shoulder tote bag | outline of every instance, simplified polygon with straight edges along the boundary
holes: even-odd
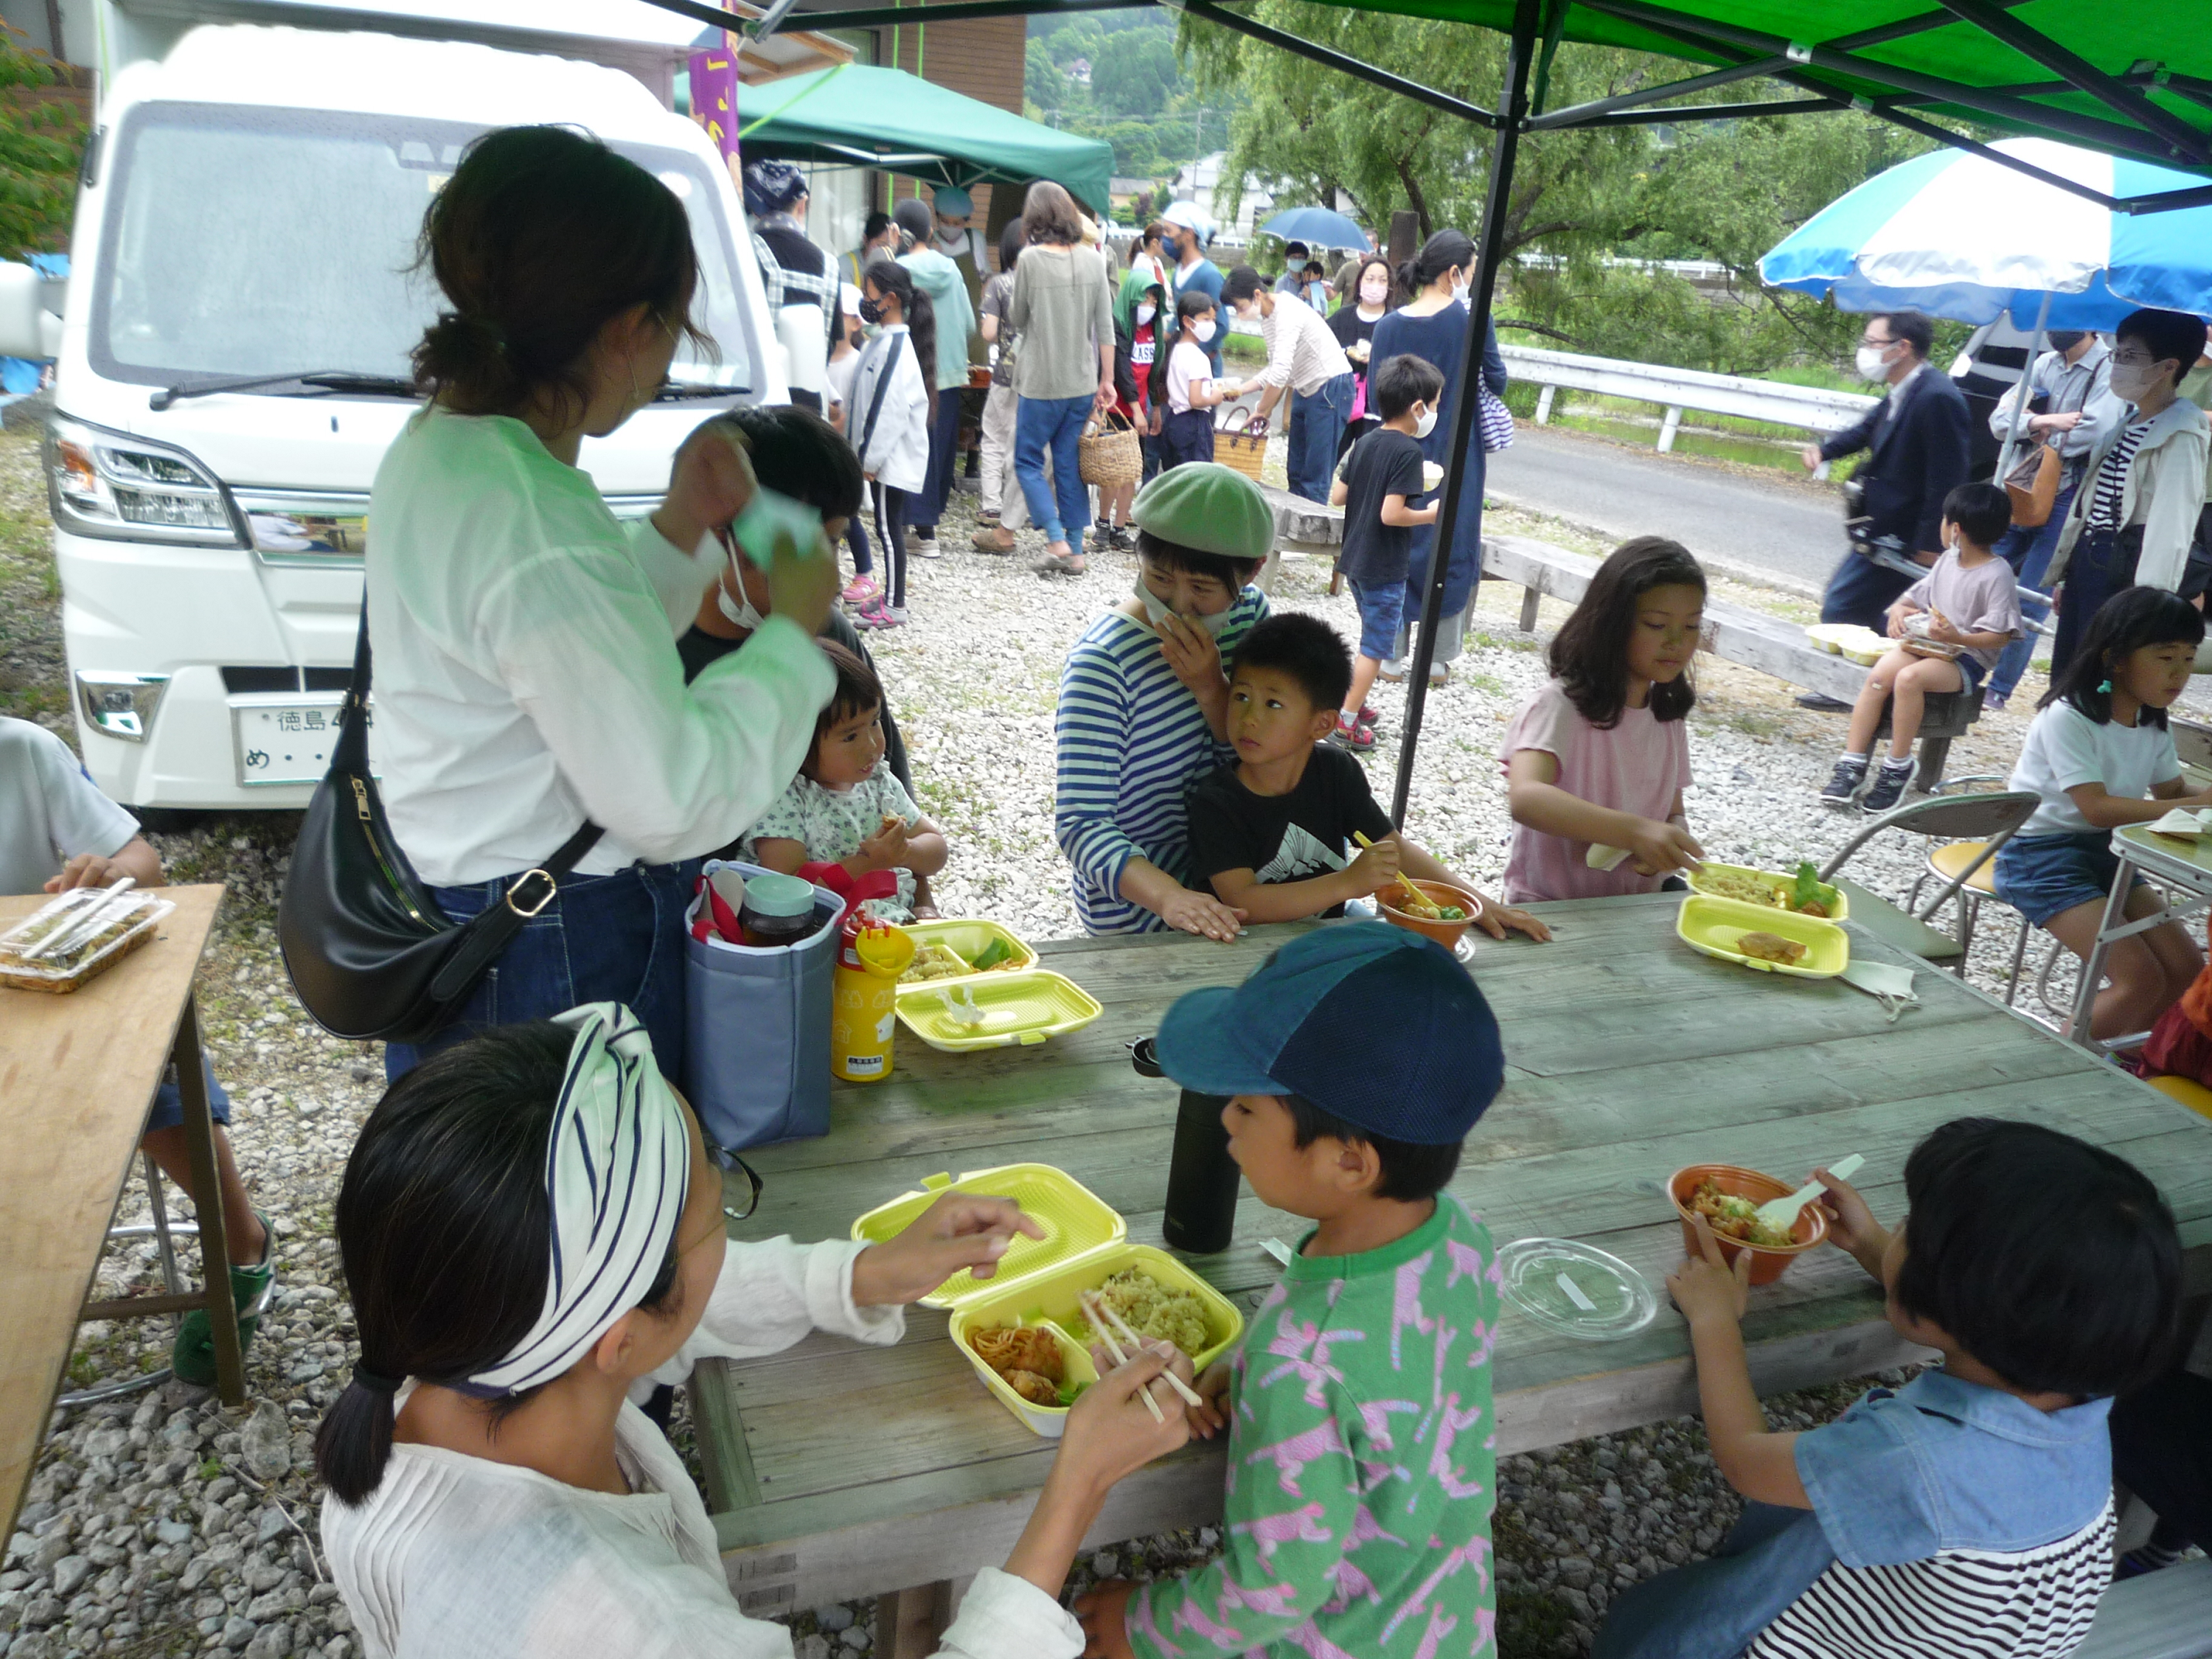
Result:
[[[501,902],[461,926],[446,916],[392,836],[368,763],[367,703],[371,683],[371,656],[365,595],[353,679],[339,714],[340,732],[329,769],[313,793],[299,831],[279,904],[278,939],[286,967],[302,1004],[325,1030],[349,1039],[419,1042],[435,1033],[464,1004],[492,963],[528,920],[553,901],[558,884],[605,832],[588,820],[548,860],[513,882]]]
[[[2057,442],[2048,442],[2037,446],[2030,455],[2015,464],[2002,483],[2012,508],[2012,526],[2023,528],[2038,528],[2048,523],[2054,504],[2063,471],[2063,460]]]

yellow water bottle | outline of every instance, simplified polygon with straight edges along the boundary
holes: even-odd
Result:
[[[856,909],[846,921],[833,988],[833,1014],[830,1036],[832,1075],[853,1082],[878,1082],[891,1074],[896,983],[915,955],[916,941],[902,929],[863,917]]]

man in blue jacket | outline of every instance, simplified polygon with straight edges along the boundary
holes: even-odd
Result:
[[[1908,558],[1931,567],[1941,553],[1942,504],[1952,489],[1968,479],[1971,416],[1965,398],[1950,379],[1929,363],[1933,327],[1925,315],[1905,312],[1869,315],[1855,360],[1863,378],[1888,383],[1888,394],[1855,425],[1802,451],[1806,469],[1863,450],[1869,454],[1855,477],[1863,490],[1868,538],[1895,537]],[[1822,623],[1856,623],[1882,632],[1888,608],[1915,579],[1852,551],[1846,553],[1831,576],[1822,603]],[[1851,704],[1815,694],[1798,697],[1801,706],[1846,712]]]
[[[1172,293],[1164,314],[1171,319],[1176,312],[1173,301],[1191,288],[1205,292],[1219,305],[1224,276],[1218,268],[1205,256],[1205,249],[1213,233],[1213,224],[1191,202],[1181,201],[1170,204],[1161,219],[1173,229],[1175,264],[1171,275]],[[1225,316],[1207,349],[1213,378],[1223,377],[1221,341],[1225,330]]]

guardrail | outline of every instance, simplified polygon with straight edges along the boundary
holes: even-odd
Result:
[[[1534,420],[1539,426],[1548,422],[1556,389],[1562,387],[1662,405],[1664,411],[1656,447],[1659,453],[1671,452],[1685,410],[1749,418],[1822,434],[1841,430],[1854,423],[1879,400],[1866,395],[1513,345],[1500,347],[1512,378],[1540,386]]]

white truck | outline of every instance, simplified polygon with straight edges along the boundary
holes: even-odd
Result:
[[[412,269],[423,211],[477,134],[503,125],[551,122],[584,127],[665,181],[689,209],[703,277],[693,313],[718,344],[710,360],[680,355],[661,397],[607,440],[585,441],[580,462],[620,516],[653,509],[683,436],[720,406],[787,399],[784,369],[726,165],[700,128],[670,108],[666,82],[683,47],[549,31],[547,13],[609,15],[608,0],[481,0],[467,32],[463,6],[390,13],[391,33],[358,9],[260,0],[259,15],[299,15],[314,28],[229,23],[135,27],[161,51],[105,76],[78,198],[64,316],[40,318],[25,267],[0,270],[0,354],[58,358],[46,454],[68,662],[86,764],[106,794],[142,810],[301,806],[327,763],[331,716],[349,678],[362,592],[368,489],[384,451],[414,408],[407,358],[441,300],[428,273]]]

